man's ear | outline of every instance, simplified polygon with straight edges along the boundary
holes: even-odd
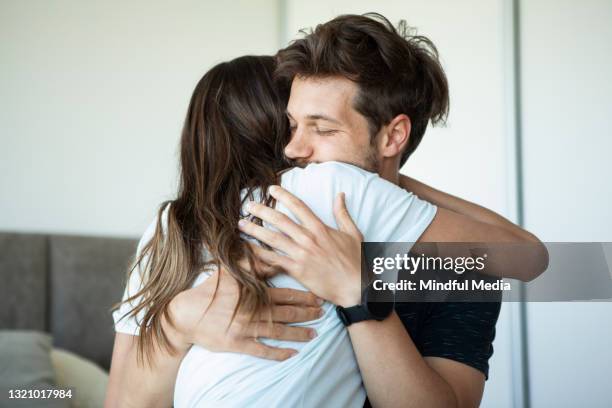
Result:
[[[383,134],[381,140],[380,152],[383,157],[394,157],[400,155],[406,148],[408,143],[411,130],[411,119],[405,114],[399,114],[388,123],[382,130]]]

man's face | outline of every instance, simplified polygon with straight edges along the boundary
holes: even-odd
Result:
[[[373,172],[377,172],[377,159],[375,147],[371,139],[366,118],[353,108],[353,100],[358,90],[356,84],[344,77],[314,78],[304,78],[296,77],[293,81],[287,111],[291,129],[291,140],[284,150],[286,156],[295,161],[297,165],[304,166],[312,162],[340,161],[350,163]]]

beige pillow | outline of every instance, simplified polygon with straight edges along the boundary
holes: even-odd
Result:
[[[0,330],[0,407],[22,407],[33,408],[37,407],[52,408],[69,408],[69,399],[51,398],[29,398],[9,399],[9,390],[40,390],[59,389],[56,385],[54,368],[50,356],[50,352],[52,348],[52,337],[47,333],[31,330]]]
[[[94,408],[103,407],[108,379],[108,373],[103,369],[94,363],[69,351],[56,348],[52,348],[50,355],[56,376],[56,383],[58,388],[71,388],[75,391],[71,400],[71,408]]]

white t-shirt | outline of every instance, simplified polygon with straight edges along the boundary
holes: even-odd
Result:
[[[317,337],[309,342],[297,342],[260,339],[270,346],[293,348],[299,351],[296,355],[282,362],[272,361],[237,353],[213,352],[194,344],[181,363],[175,385],[174,406],[178,408],[189,407],[240,407],[253,406],[270,408],[277,407],[362,407],[366,396],[357,363],[347,331],[337,316],[333,305],[327,302],[323,305],[324,313],[319,319],[299,324],[317,330]],[[352,165],[338,162],[326,162],[292,169],[282,174],[281,186],[298,197],[327,225],[337,228],[333,214],[333,202],[338,193],[345,192],[347,208],[367,242],[415,242],[434,219],[436,207],[374,174]],[[134,318],[117,322],[118,318],[131,308],[126,304],[113,313],[117,331],[138,336],[138,326]],[[273,286],[306,290],[298,281],[284,274],[269,279]],[[126,288],[124,299],[140,287],[139,275],[134,273]],[[156,219],[146,231],[139,244],[139,251],[152,236],[156,223]],[[202,272],[192,286],[201,284],[209,275]],[[279,204],[276,208],[298,221],[285,207]],[[166,222],[163,214],[162,225]]]

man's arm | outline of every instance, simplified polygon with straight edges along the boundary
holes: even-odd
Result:
[[[390,407],[477,407],[483,394],[485,379],[483,373],[465,364],[445,358],[422,356],[397,315],[394,311],[391,316],[383,321],[365,321],[353,324],[348,329],[371,406]]]

